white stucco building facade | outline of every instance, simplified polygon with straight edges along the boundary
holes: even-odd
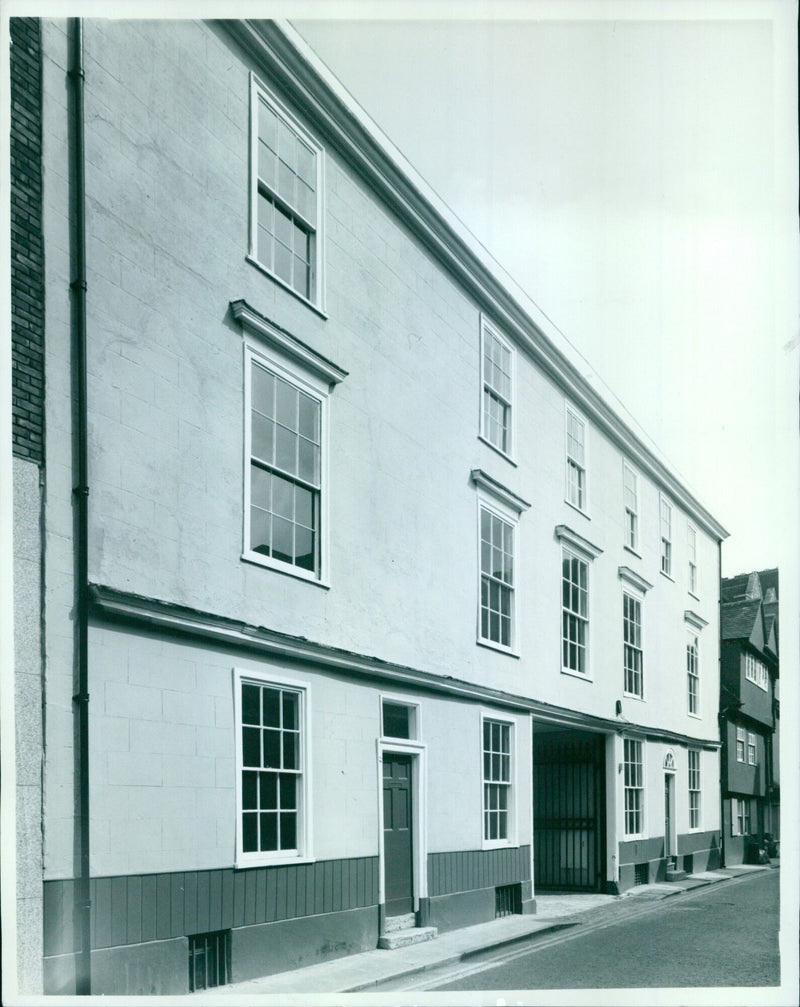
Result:
[[[72,446],[79,433],[69,393],[76,365],[70,288],[75,194],[64,169],[74,154],[66,73],[75,55],[67,21],[42,22],[47,461],[45,510],[44,991],[70,994],[86,979],[76,910],[82,836],[88,836],[92,993],[165,993],[261,975],[374,946],[394,917],[444,930],[511,912],[534,912],[539,888],[610,891],[719,863],[719,547],[727,532],[582,374],[559,334],[439,201],[288,25],[265,22],[117,22],[83,22],[86,300],[87,595],[88,751],[76,751],[74,643],[76,627]]]

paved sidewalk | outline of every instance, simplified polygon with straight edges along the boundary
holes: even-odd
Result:
[[[624,915],[647,901],[656,901],[707,885],[717,883],[749,873],[769,870],[777,865],[739,866],[694,874],[681,881],[635,886],[620,896],[593,894],[536,895],[537,913],[531,916],[511,916],[441,934],[434,940],[390,951],[376,949],[291,971],[229,985],[193,995],[196,999],[219,1002],[222,994],[238,996],[337,993],[363,991],[392,979],[397,979],[461,961],[481,952],[514,944],[586,922]]]

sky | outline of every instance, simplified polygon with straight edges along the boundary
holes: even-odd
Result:
[[[613,395],[616,408],[632,415],[695,494],[731,534],[723,547],[723,575],[797,561],[797,183],[792,39],[792,4],[754,3],[561,3],[469,4],[349,5],[357,18],[293,18],[293,25],[433,189],[585,358]]]

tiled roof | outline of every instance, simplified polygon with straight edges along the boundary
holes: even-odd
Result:
[[[721,609],[722,639],[738,639],[742,638],[749,639],[761,606],[760,600],[749,601],[744,600],[723,602]]]

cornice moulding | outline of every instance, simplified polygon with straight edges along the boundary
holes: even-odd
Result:
[[[479,487],[505,504],[519,514],[530,508],[531,504],[480,469],[471,470],[471,480]]]
[[[251,332],[255,333],[267,344],[278,349],[311,372],[326,381],[332,386],[340,382],[347,376],[347,372],[271,321],[254,309],[243,298],[230,302],[230,307],[235,320]]]
[[[698,614],[691,610],[684,610],[684,621],[699,629],[703,629],[708,625],[708,621],[704,619]]]
[[[618,568],[618,575],[620,579],[627,582],[642,592],[645,593],[654,586],[635,571],[625,565]]]
[[[586,558],[595,559],[603,553],[602,549],[580,535],[564,524],[555,526],[555,536],[563,543],[582,553]]]
[[[310,663],[358,677],[366,677],[473,700],[529,714],[540,721],[589,729],[606,733],[619,733],[623,728],[646,733],[647,737],[709,748],[719,748],[719,741],[694,738],[665,729],[639,726],[558,707],[526,697],[388,662],[376,657],[358,654],[186,607],[92,583],[90,593],[93,615],[175,634],[214,641],[228,646],[246,648],[306,664]]]

